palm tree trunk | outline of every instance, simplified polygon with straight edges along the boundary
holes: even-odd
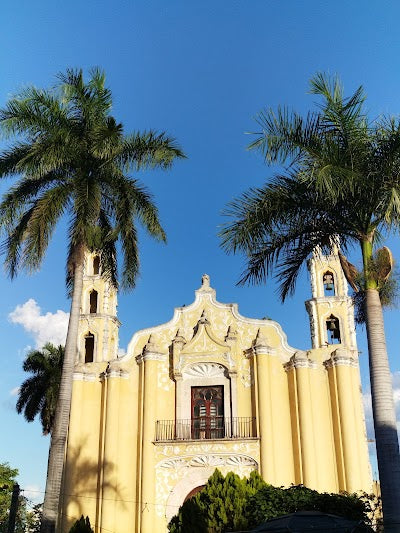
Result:
[[[372,401],[374,423],[378,465],[381,488],[385,532],[400,532],[400,461],[398,437],[392,387],[392,382],[387,353],[382,308],[378,290],[374,288],[366,288],[366,316]]]
[[[73,291],[63,367],[54,425],[51,438],[43,513],[40,533],[54,533],[56,529],[59,507],[65,452],[69,421],[72,389],[72,382],[74,367],[76,361],[78,330],[79,323],[81,298],[83,283],[83,260],[83,247],[76,255],[76,261],[74,267],[74,276]]]

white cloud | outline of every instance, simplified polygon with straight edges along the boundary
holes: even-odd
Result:
[[[34,338],[37,348],[41,348],[46,342],[50,342],[56,345],[65,344],[66,335],[68,324],[69,314],[59,309],[54,313],[48,312],[41,315],[41,308],[34,299],[30,299],[22,305],[18,305],[8,316],[9,320],[13,323],[22,325],[25,330]]]
[[[41,488],[37,485],[28,485],[23,488],[23,494],[27,499],[31,501],[35,504],[43,502],[44,498],[44,494]]]
[[[20,390],[20,387],[18,386],[10,390],[9,394],[14,397],[18,395]]]

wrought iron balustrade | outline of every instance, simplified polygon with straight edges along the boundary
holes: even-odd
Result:
[[[256,421],[256,417],[239,417],[227,418],[220,416],[214,416],[212,417],[200,417],[195,419],[173,420],[161,420],[156,422],[156,432],[155,441],[197,440],[214,439],[244,439],[257,437]]]

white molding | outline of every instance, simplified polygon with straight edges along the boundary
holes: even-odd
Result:
[[[224,418],[237,417],[237,395],[235,394],[236,374],[231,376],[227,367],[218,363],[202,361],[198,363],[192,363],[183,368],[181,379],[176,380],[176,420],[191,420],[191,388],[199,386],[202,387],[223,385],[224,389]],[[204,375],[190,375],[190,367],[199,368],[204,368],[209,367],[211,370],[204,370]],[[218,372],[213,371],[218,367]]]
[[[226,377],[227,368],[217,363],[201,362],[197,363],[191,364],[185,367],[182,373],[183,379],[200,378],[198,379],[207,378],[222,377]]]
[[[81,381],[94,382],[98,380],[99,376],[97,373],[94,373],[82,371],[78,371],[73,373],[73,380],[76,381]]]
[[[140,364],[147,361],[166,361],[168,358],[167,354],[164,354],[159,352],[145,351],[145,352],[139,355],[135,358],[138,364]],[[126,356],[121,357],[123,358],[119,358],[119,361],[127,361]]]
[[[327,360],[323,363],[326,368],[330,368],[338,366],[348,366],[356,368],[358,367],[358,363],[355,359],[351,358],[341,357],[343,358],[332,358]]]

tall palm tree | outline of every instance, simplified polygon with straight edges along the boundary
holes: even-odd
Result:
[[[339,235],[343,251],[355,245],[361,250],[363,270],[359,286],[346,270],[352,286],[365,292],[365,310],[368,341],[371,386],[376,443],[386,531],[400,531],[400,459],[390,371],[388,361],[381,304],[379,290],[391,266],[386,263],[383,276],[378,259],[384,255],[389,263],[389,251],[376,253],[376,245],[391,231],[398,231],[400,227],[400,123],[398,119],[380,119],[370,122],[364,112],[364,94],[361,86],[350,98],[344,98],[342,87],[338,79],[318,74],[311,80],[311,92],[323,98],[319,108],[305,117],[281,107],[276,111],[269,109],[259,114],[258,121],[262,130],[249,148],[259,150],[268,164],[287,164],[286,170],[261,188],[251,189],[229,205],[225,213],[231,219],[221,230],[222,246],[229,252],[242,252],[246,257],[246,267],[240,282],[263,283],[274,271],[280,283],[280,295],[283,300],[293,292],[298,274],[307,259],[316,247],[328,250],[333,248]],[[343,264],[347,261],[342,255]]]
[[[14,142],[0,154],[0,176],[22,176],[4,197],[0,205],[0,226],[7,234],[2,250],[6,253],[5,263],[12,278],[20,268],[30,271],[38,270],[57,222],[65,215],[69,217],[67,280],[71,293],[71,308],[59,397],[51,441],[42,526],[42,531],[53,532],[56,525],[71,398],[73,368],[76,360],[78,327],[83,275],[84,251],[88,249],[99,253],[102,272],[115,284],[116,280],[116,240],[120,240],[124,259],[122,271],[122,286],[127,289],[134,286],[139,267],[136,222],[141,222],[151,236],[165,242],[165,234],[160,224],[157,210],[150,195],[138,181],[132,178],[132,172],[147,168],[170,168],[175,159],[185,156],[174,140],[165,134],[152,131],[125,135],[121,124],[110,114],[112,102],[111,92],[105,85],[104,73],[94,68],[89,81],[85,82],[82,71],[71,70],[59,75],[57,85],[52,89],[43,91],[30,86],[8,102],[0,112],[0,125]]]
[[[31,350],[27,355],[23,363],[23,370],[31,374],[22,384],[19,390],[16,408],[18,413],[23,413],[26,420],[31,423],[39,414],[44,436],[51,433],[54,421],[58,396],[59,392],[64,354],[64,347],[60,345],[57,347],[50,343],[46,343],[42,349]]]

